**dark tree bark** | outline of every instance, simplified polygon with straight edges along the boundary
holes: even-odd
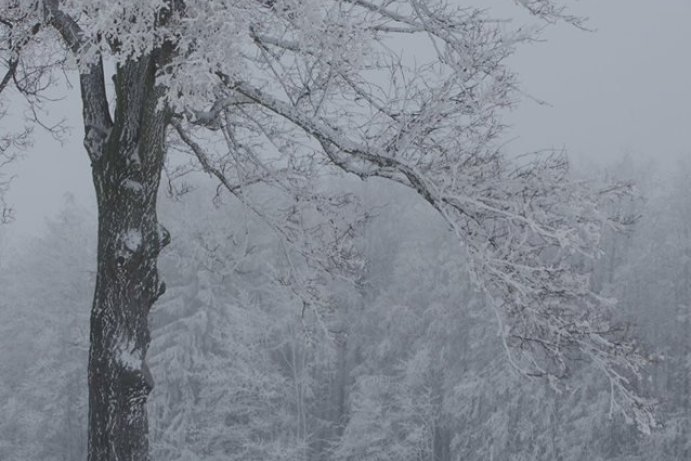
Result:
[[[145,360],[150,341],[148,315],[154,303],[165,290],[165,285],[159,280],[157,261],[160,251],[170,240],[168,232],[158,223],[156,206],[158,189],[164,160],[166,130],[170,120],[170,111],[160,106],[163,89],[155,83],[157,70],[169,60],[173,48],[166,45],[150,53],[117,66],[114,78],[116,95],[114,121],[111,117],[105,88],[103,64],[100,59],[84,67],[80,75],[80,84],[85,132],[84,145],[90,158],[98,208],[98,255],[96,285],[91,315],[90,349],[88,375],[89,395],[88,461],[145,461],[150,459],[146,405],[147,398],[153,387],[153,380]],[[44,0],[45,17],[61,35],[70,49],[78,55],[82,46],[82,34],[78,24],[60,10],[58,0]],[[162,13],[160,21],[167,20]]]
[[[160,94],[155,85],[155,64],[150,56],[118,67],[115,78],[117,102],[114,123],[104,135],[101,154],[95,151],[99,134],[90,132],[99,128],[87,127],[86,143],[92,154],[92,164],[99,214],[98,257],[97,279],[91,318],[89,373],[89,455],[90,461],[121,460],[149,460],[146,398],[154,385],[145,360],[150,341],[148,312],[164,288],[158,277],[157,256],[168,240],[168,233],[158,224],[156,208],[157,194],[164,155],[165,132],[167,123],[165,111],[156,111]]]

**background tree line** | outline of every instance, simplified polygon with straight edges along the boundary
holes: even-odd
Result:
[[[684,161],[650,176],[650,165],[626,158],[602,171],[592,169],[582,174],[596,181],[635,181],[640,197],[624,196],[610,204],[610,213],[639,217],[623,232],[606,232],[601,243],[602,253],[590,269],[592,286],[600,296],[617,299],[616,315],[631,322],[631,334],[639,336],[656,360],[647,370],[641,391],[657,399],[660,425],[649,437],[641,434],[611,407],[610,383],[588,363],[560,387],[547,379],[522,377],[509,366],[493,311],[473,286],[454,238],[434,212],[422,206],[408,190],[375,182],[357,192],[358,203],[366,203],[366,218],[350,228],[351,238],[339,248],[350,262],[346,273],[315,271],[295,257],[272,228],[233,199],[197,185],[181,200],[162,196],[161,214],[176,237],[159,262],[169,288],[152,314],[151,367],[157,387],[149,404],[153,456],[161,460],[355,460],[452,461],[464,459],[549,460],[680,460],[689,458],[689,309],[691,305],[691,207],[685,182],[691,173],[691,166]],[[0,310],[0,414],[0,459],[74,460],[86,457],[86,358],[88,351],[87,319],[94,274],[94,212],[67,200],[63,210],[48,221],[42,236],[21,241],[14,251],[2,248]],[[286,202],[266,188],[255,197],[280,209]],[[304,295],[310,293],[324,301],[317,308]],[[340,197],[350,187],[346,181],[337,192]]]

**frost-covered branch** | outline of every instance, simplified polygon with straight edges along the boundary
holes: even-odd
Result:
[[[585,184],[569,179],[568,164],[562,153],[537,156],[512,162],[494,148],[494,140],[502,128],[495,117],[498,109],[511,105],[514,83],[503,62],[523,36],[507,36],[477,11],[452,11],[437,4],[435,8],[416,2],[393,2],[387,6],[355,1],[351,3],[366,10],[364,17],[376,16],[418,27],[429,32],[430,45],[440,59],[427,65],[407,64],[382,49],[368,49],[374,59],[355,61],[352,55],[339,62],[348,44],[327,53],[289,32],[280,37],[253,30],[252,37],[263,47],[275,47],[277,54],[259,53],[258,66],[265,64],[268,73],[279,67],[286,78],[279,85],[260,78],[250,82],[218,71],[231,101],[246,98],[256,104],[244,110],[259,112],[265,125],[281,127],[276,138],[291,132],[285,121],[315,140],[330,164],[362,178],[379,176],[410,186],[441,213],[463,245],[475,281],[497,309],[513,363],[527,375],[568,376],[574,360],[585,359],[617,372],[608,373],[627,413],[633,414],[640,425],[653,424],[643,416],[649,409],[645,400],[631,398],[631,387],[646,361],[629,338],[622,339],[617,328],[608,327],[614,316],[608,301],[591,292],[589,277],[580,261],[597,257],[600,231],[609,219],[598,209],[602,197]],[[389,78],[388,85],[372,85],[358,71],[381,72]],[[554,19],[564,10],[532,11]],[[376,48],[381,30],[369,37]],[[373,31],[363,24],[358,33],[369,34]],[[229,110],[231,119],[237,120],[234,110]],[[401,9],[389,11],[393,4]]]
[[[279,282],[289,287],[302,302],[304,307],[315,311],[318,317],[331,308],[331,287],[335,282],[353,284],[359,275],[362,261],[354,246],[355,231],[367,218],[356,196],[329,187],[323,174],[306,165],[292,165],[278,168],[271,162],[265,162],[232,139],[232,134],[226,134],[231,158],[225,162],[236,163],[239,155],[254,156],[253,160],[242,165],[217,165],[210,150],[194,139],[190,131],[196,124],[185,127],[179,120],[172,120],[172,124],[177,134],[193,153],[204,171],[217,179],[223,189],[233,195],[273,232],[282,245],[282,253],[287,269],[280,277]],[[285,203],[263,203],[262,197],[266,194],[276,194],[275,190],[286,197]],[[238,178],[231,179],[231,173]]]
[[[321,256],[308,245],[325,237],[328,223],[344,213],[344,202],[327,198],[313,183],[340,170],[363,178],[383,177],[410,187],[443,216],[464,249],[472,278],[495,307],[513,363],[526,373],[562,377],[568,375],[574,363],[586,358],[606,370],[624,412],[648,411],[634,396],[634,380],[646,360],[630,338],[619,337],[609,303],[591,291],[586,259],[597,257],[601,228],[609,223],[599,206],[603,196],[569,177],[567,160],[559,153],[510,160],[498,146],[503,127],[500,115],[517,99],[516,77],[505,63],[517,46],[535,38],[529,31],[497,21],[477,6],[460,7],[447,0],[238,0],[188,0],[184,2],[113,0],[45,0],[43,21],[57,31],[80,64],[86,129],[93,129],[92,160],[109,132],[110,121],[104,87],[101,55],[122,67],[138,61],[155,63],[150,75],[162,96],[158,106],[173,114],[172,123],[182,141],[194,152],[202,168],[219,179],[230,192],[242,196],[249,185],[259,183],[285,192],[289,205],[271,221],[297,254]],[[531,13],[547,21],[563,20],[580,25],[556,0],[516,0]],[[189,133],[208,128],[212,149],[196,141]],[[409,39],[413,54],[400,50],[401,32]],[[20,10],[35,15],[35,2],[22,0]],[[326,271],[338,252],[318,258]]]

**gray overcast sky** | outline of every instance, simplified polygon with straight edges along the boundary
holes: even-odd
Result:
[[[616,157],[626,150],[659,157],[670,157],[691,154],[691,142],[687,133],[691,128],[691,0],[582,0],[575,3],[578,12],[591,18],[588,26],[598,30],[589,34],[565,25],[551,26],[544,34],[545,42],[521,48],[511,62],[520,75],[521,83],[527,93],[550,103],[550,107],[539,105],[527,99],[506,118],[514,126],[507,134],[510,150],[520,152],[552,147],[566,147],[574,158]],[[89,165],[81,144],[78,102],[74,94],[51,109],[54,114],[64,113],[72,123],[72,140],[62,145],[39,135],[34,147],[16,168],[17,178],[9,198],[18,211],[12,233],[35,233],[42,225],[43,219],[61,209],[65,192],[71,192],[84,206],[93,204]],[[487,0],[504,17],[517,17],[517,21],[526,18],[509,0]]]
[[[589,26],[598,30],[587,34],[562,25],[548,29],[545,34],[547,41],[522,49],[513,61],[527,93],[548,101],[553,107],[545,107],[526,101],[508,118],[514,126],[513,136],[520,136],[520,140],[511,145],[519,149],[566,146],[573,157],[617,155],[626,150],[663,157],[691,154],[691,142],[686,134],[691,127],[691,0],[661,0],[657,2],[638,0],[583,0],[577,3],[578,11],[590,16]]]

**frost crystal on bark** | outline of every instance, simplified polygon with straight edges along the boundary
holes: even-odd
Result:
[[[126,249],[133,253],[138,251],[142,245],[142,235],[140,230],[134,229],[130,229],[122,235],[121,239]]]
[[[124,340],[120,340],[115,347],[115,356],[119,364],[130,370],[140,370],[144,360],[142,351],[136,347],[136,346],[132,341]]]

